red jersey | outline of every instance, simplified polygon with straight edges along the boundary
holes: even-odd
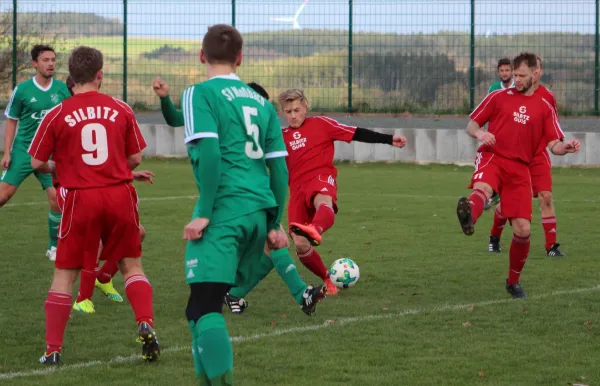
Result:
[[[488,131],[495,135],[496,141],[495,146],[481,145],[477,151],[482,152],[490,152],[509,159],[514,159],[529,164],[534,156],[542,145],[546,146],[549,142],[564,138],[557,116],[550,102],[537,93],[531,96],[524,96],[515,89],[512,88],[491,92],[469,116],[482,127],[488,122]]]
[[[539,85],[538,89],[535,92],[535,94],[539,94],[540,96],[548,101],[554,110],[554,111],[556,115],[558,121],[559,119],[558,110],[556,100],[553,93],[543,85]],[[547,145],[547,143],[541,143],[537,153],[538,154],[546,151]]]
[[[301,127],[297,129],[288,127],[282,130],[288,154],[286,161],[289,172],[289,178],[290,186],[298,186],[321,174],[327,174],[337,178],[337,170],[333,164],[335,148],[334,141],[338,140],[346,142],[352,142],[356,127],[341,124],[334,120],[323,116],[315,117],[307,117]]]
[[[68,189],[82,189],[104,187],[133,181],[133,175],[128,166],[127,156],[141,152],[146,146],[145,142],[132,110],[126,103],[97,92],[86,92],[69,98],[48,112],[40,124],[29,149],[29,155],[41,161],[47,161],[51,155],[56,164],[56,173],[61,185]]]

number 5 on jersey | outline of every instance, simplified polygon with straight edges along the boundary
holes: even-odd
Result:
[[[248,157],[252,159],[260,159],[263,157],[264,153],[259,143],[259,127],[252,122],[252,117],[258,116],[258,112],[257,108],[248,106],[242,106],[243,110],[244,118],[247,134],[251,139],[251,140],[246,141],[245,148],[245,152]]]
[[[106,129],[101,123],[89,123],[82,128],[81,135],[81,143],[84,150],[89,153],[82,154],[82,159],[87,165],[94,166],[101,165],[107,161],[108,157],[108,142]]]

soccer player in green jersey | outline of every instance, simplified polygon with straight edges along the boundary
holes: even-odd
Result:
[[[503,58],[498,61],[497,70],[500,81],[491,84],[488,90],[488,94],[494,91],[512,87],[514,87],[514,82],[512,73],[513,71],[511,60],[508,58]]]
[[[0,179],[0,207],[6,204],[16,192],[21,184],[29,175],[34,174],[47,194],[50,207],[48,218],[49,240],[46,255],[50,260],[54,261],[56,257],[57,236],[61,217],[61,213],[56,200],[56,190],[53,186],[51,175],[43,174],[33,170],[31,166],[31,158],[27,152],[34,135],[39,124],[47,112],[71,95],[65,83],[53,78],[56,61],[56,56],[52,47],[45,45],[36,45],[31,49],[32,64],[36,71],[35,76],[21,83],[14,89],[10,100],[5,111],[6,121],[4,145],[4,155],[1,162],[2,172]]]
[[[249,277],[262,255],[265,239],[272,250],[271,255],[287,252],[288,240],[280,225],[287,189],[288,174],[284,158],[287,154],[275,107],[240,80],[235,73],[242,60],[243,38],[234,27],[227,25],[216,25],[209,28],[203,40],[200,60],[205,65],[209,80],[185,88],[182,98],[185,128],[185,141],[197,186],[201,193],[194,209],[191,222],[184,228],[183,237],[188,241],[185,259],[186,282],[190,287],[190,295],[186,311],[193,342],[192,349],[196,372],[202,385],[233,385],[233,356],[230,338],[222,312],[224,296],[233,285]],[[325,295],[325,287],[307,289],[305,295],[314,304]]]

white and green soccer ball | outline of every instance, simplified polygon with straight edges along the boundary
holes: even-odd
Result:
[[[352,259],[348,258],[342,258],[335,261],[331,266],[329,270],[330,278],[333,283],[339,288],[349,288],[355,285],[360,277],[360,271],[358,266]]]

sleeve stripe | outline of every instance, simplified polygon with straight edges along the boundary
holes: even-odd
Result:
[[[62,102],[60,104],[51,109],[46,115],[46,117],[51,113],[57,108],[59,108],[57,113],[50,120],[47,124],[45,117],[39,124],[35,134],[31,143],[28,149],[28,152],[34,159],[37,154],[49,127],[53,121],[60,113],[62,109]],[[44,131],[41,137],[37,142],[37,148],[33,154],[30,153],[33,145],[35,143],[42,125],[46,126],[45,127]]]
[[[553,107],[546,99],[542,98],[542,99],[548,107],[549,107],[552,114],[553,120],[553,124],[555,132],[557,135],[559,139],[561,139],[565,137],[564,133],[561,128],[559,122],[558,117]]]
[[[17,92],[18,86],[14,89],[8,104],[7,104],[4,115],[9,118],[17,120],[19,118],[14,118],[9,115],[9,112],[11,108],[15,97]]]
[[[182,101],[184,116],[184,122],[186,138],[194,136],[194,127],[193,104],[193,95],[195,86],[192,86],[185,90],[182,99],[184,100]]]
[[[322,120],[332,125],[336,128],[350,132],[354,133],[357,127],[341,124],[335,120],[327,117],[319,116],[314,117]]]
[[[219,138],[217,133],[211,132],[199,132],[189,136],[186,135],[185,140],[186,144],[196,139],[205,138],[214,138],[218,139]]]
[[[275,158],[284,157],[288,156],[288,152],[286,151],[276,151],[274,152],[266,153],[264,157],[266,159],[270,159]]]
[[[483,112],[491,100],[501,92],[504,90],[496,90],[491,93],[487,95],[484,99],[473,111],[470,116],[471,119],[474,120]],[[481,110],[474,116],[473,115],[480,107],[485,101],[485,104]]]
[[[136,126],[134,130],[135,137],[139,151],[142,151],[137,133],[142,131],[140,129],[134,113],[130,106],[125,102],[113,97],[113,99],[118,104],[123,107],[128,114],[132,117],[133,121]]]

